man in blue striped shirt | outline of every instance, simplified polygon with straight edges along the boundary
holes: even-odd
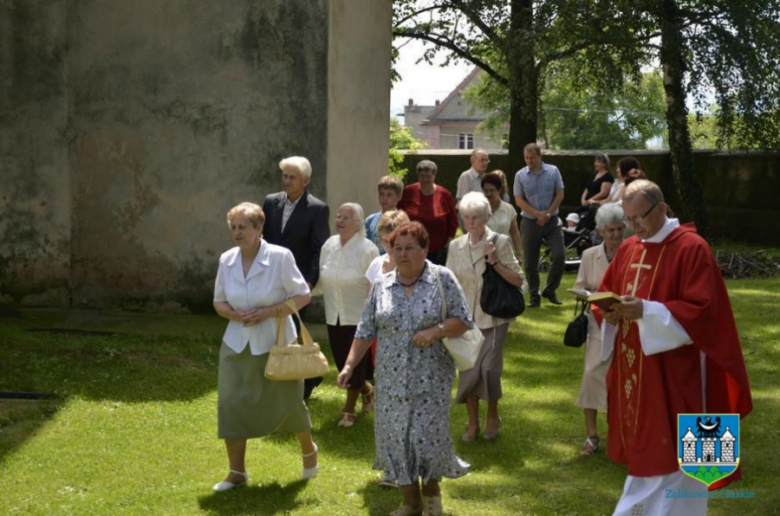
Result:
[[[564,186],[560,172],[557,167],[543,162],[540,147],[535,143],[530,143],[524,147],[524,158],[527,166],[516,173],[514,184],[514,195],[517,206],[521,208],[521,229],[526,277],[529,285],[530,297],[530,307],[538,307],[542,296],[557,305],[562,304],[555,294],[560,284],[564,270],[565,260],[564,242],[558,215],[558,210],[564,196]],[[539,259],[541,245],[544,240],[550,248],[552,263],[547,279],[546,285],[540,296]]]

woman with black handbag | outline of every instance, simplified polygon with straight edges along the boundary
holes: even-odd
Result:
[[[580,451],[580,455],[592,455],[599,448],[601,441],[598,435],[597,414],[599,410],[606,411],[607,406],[606,377],[610,362],[601,360],[602,348],[600,325],[591,311],[587,311],[588,327],[584,369],[580,391],[575,405],[583,409],[585,417],[587,436]],[[583,254],[574,289],[594,291],[598,288],[609,264],[624,238],[625,227],[623,209],[617,204],[608,204],[599,208],[596,214],[596,227],[603,239],[602,244],[587,249]]]
[[[508,236],[495,233],[486,225],[493,214],[488,199],[481,193],[474,192],[464,195],[458,207],[467,233],[451,242],[446,265],[455,275],[462,287],[475,321],[485,338],[477,363],[473,368],[460,372],[456,402],[466,404],[469,420],[467,429],[460,439],[464,441],[474,441],[480,432],[479,413],[479,400],[487,401],[488,407],[487,416],[483,439],[488,441],[497,439],[501,420],[498,411],[498,402],[502,395],[501,376],[503,365],[503,346],[510,321],[524,308],[519,304],[514,308],[514,313],[502,313],[498,316],[486,313],[480,301],[484,286],[483,275],[488,268],[488,274],[495,271],[506,284],[517,289],[518,304],[523,301],[522,292],[523,274]]]

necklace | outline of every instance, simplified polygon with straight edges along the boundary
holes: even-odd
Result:
[[[407,284],[402,282],[400,278],[401,277],[397,275],[396,277],[399,284],[406,288],[409,288],[417,284],[421,278],[422,274],[422,273],[412,282]]]

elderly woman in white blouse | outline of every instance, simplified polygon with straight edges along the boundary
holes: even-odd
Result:
[[[227,221],[236,246],[221,255],[215,284],[214,307],[218,314],[230,321],[224,334],[219,357],[218,392],[218,436],[225,440],[230,470],[226,478],[214,486],[214,491],[225,491],[246,484],[249,479],[245,465],[246,439],[265,436],[277,430],[295,433],[300,443],[303,457],[303,479],[317,475],[317,445],[313,442],[308,411],[302,399],[304,381],[270,381],[263,376],[270,348],[275,345],[279,317],[284,325],[285,342],[290,343],[296,339],[296,332],[290,316],[292,311],[283,302],[291,299],[299,309],[308,304],[311,298],[305,279],[297,268],[290,250],[265,242],[261,237],[266,215],[259,205],[242,202],[227,213]]]
[[[602,361],[602,344],[600,324],[596,320],[592,312],[588,311],[588,335],[586,345],[584,370],[579,395],[574,404],[584,410],[587,435],[579,454],[586,456],[594,454],[602,443],[598,434],[597,417],[598,411],[607,411],[607,401],[606,377],[611,361]],[[625,226],[623,209],[619,204],[611,203],[599,208],[595,216],[596,228],[603,239],[602,244],[590,248],[584,251],[574,288],[592,291],[596,291],[601,283],[608,266],[624,238]]]
[[[364,216],[362,207],[355,203],[345,203],[338,209],[335,222],[337,234],[330,237],[323,245],[320,256],[320,278],[316,289],[324,295],[327,329],[333,356],[339,371],[343,368],[348,355],[363,308],[367,293],[369,283],[365,276],[370,264],[378,254],[378,249],[371,241],[365,238]],[[347,396],[338,425],[342,427],[351,427],[355,424],[357,399],[362,393],[362,407],[365,412],[373,408],[373,388],[368,381],[372,374],[372,365],[370,357],[366,355],[356,367],[347,390]]]
[[[495,232],[509,236],[511,240],[515,253],[519,258],[522,248],[521,238],[517,219],[517,213],[514,207],[510,204],[501,199],[501,192],[504,187],[501,175],[494,171],[483,176],[481,183],[483,193],[489,202],[492,214],[487,223],[488,227]]]
[[[500,425],[498,402],[502,395],[501,376],[503,368],[503,346],[510,320],[496,318],[483,312],[480,305],[482,286],[482,275],[487,265],[491,266],[509,283],[520,288],[523,283],[523,274],[508,236],[494,232],[486,225],[493,214],[489,201],[482,193],[473,192],[464,196],[460,201],[459,208],[467,233],[450,243],[447,266],[455,275],[462,287],[476,324],[482,332],[485,340],[476,364],[473,368],[460,372],[456,402],[466,404],[469,422],[467,429],[461,438],[464,442],[476,440],[480,430],[479,413],[479,400],[487,401],[487,415],[483,439],[489,441],[497,439]]]

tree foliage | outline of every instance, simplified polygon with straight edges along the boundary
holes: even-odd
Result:
[[[623,89],[613,94],[605,94],[596,87],[591,79],[580,74],[566,63],[556,63],[550,66],[540,96],[540,107],[538,113],[539,138],[549,149],[644,149],[648,140],[656,138],[666,139],[665,108],[662,79],[659,72],[653,71],[642,74],[639,82],[626,80]],[[486,76],[481,82],[465,92],[466,99],[476,108],[488,114],[486,119],[480,124],[480,129],[498,138],[505,133],[509,118],[509,101],[507,89]]]
[[[413,151],[422,149],[427,147],[426,143],[414,137],[411,128],[403,125],[395,118],[391,116],[390,123],[390,138],[388,168],[388,174],[395,175],[403,179],[408,172],[408,169],[401,167],[404,157],[400,150],[409,150]]]
[[[713,92],[720,109],[717,115],[720,144],[731,141],[738,145],[778,148],[780,136],[780,0],[743,0],[737,3],[720,0],[588,0],[580,2],[556,0],[395,0],[394,35],[433,43],[421,57],[429,61],[439,52],[448,59],[466,59],[483,69],[492,80],[508,89],[510,130],[508,144],[511,165],[520,164],[523,144],[537,139],[537,126],[541,87],[554,63],[565,61],[581,75],[592,78],[595,89],[606,96],[623,88],[627,79],[639,83],[642,66],[659,64],[664,78],[665,113],[675,185],[682,204],[680,211],[684,220],[695,220],[703,234],[707,228],[707,216],[693,164],[687,102],[692,98],[697,111],[709,104],[708,92]]]

